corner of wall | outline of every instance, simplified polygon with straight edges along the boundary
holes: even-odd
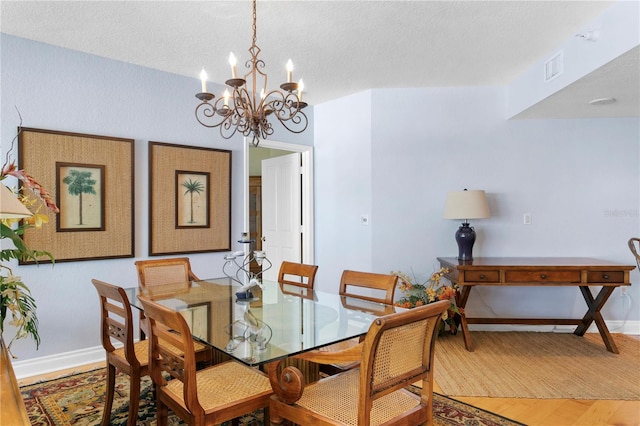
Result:
[[[561,90],[640,44],[640,23],[637,18],[640,14],[640,3],[636,1],[617,1],[600,16],[583,27],[577,33],[537,62],[509,85],[507,97],[507,119],[512,118],[555,93]],[[560,59],[556,66],[561,68],[556,76],[545,81],[547,64],[559,55]]]

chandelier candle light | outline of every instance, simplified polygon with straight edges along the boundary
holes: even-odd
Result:
[[[204,69],[200,73],[202,91],[195,96],[202,102],[196,107],[195,114],[199,123],[206,127],[219,127],[222,138],[229,139],[238,131],[246,137],[252,136],[252,145],[258,146],[259,142],[273,134],[274,130],[268,117],[275,117],[289,132],[300,133],[307,129],[308,121],[307,117],[302,110],[308,105],[302,99],[303,84],[302,79],[297,83],[292,81],[293,65],[290,59],[286,66],[287,81],[280,85],[280,90],[267,91],[267,75],[260,69],[265,67],[265,63],[258,57],[261,49],[257,46],[256,25],[256,0],[252,0],[252,44],[248,51],[252,57],[245,63],[249,71],[241,78],[237,77],[236,58],[231,52],[229,60],[233,77],[225,82],[232,90],[226,89],[222,97],[214,101],[215,94],[207,92],[206,84],[208,77]]]
[[[470,190],[464,189],[464,191],[450,192],[447,198],[444,213],[444,219],[463,219],[464,221],[458,229],[455,235],[456,240],[459,249],[458,260],[465,261],[473,261],[472,252],[476,237],[475,229],[469,226],[468,219],[480,219],[489,217],[489,211],[485,191],[481,190]]]

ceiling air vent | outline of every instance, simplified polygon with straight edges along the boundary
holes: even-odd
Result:
[[[563,73],[563,52],[561,51],[557,53],[547,61],[545,63],[545,82],[548,82],[556,78]]]

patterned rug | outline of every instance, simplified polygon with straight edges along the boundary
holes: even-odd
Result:
[[[85,426],[100,425],[106,385],[106,368],[95,370],[21,387],[21,392],[32,426],[74,425]],[[439,394],[434,394],[434,412],[435,424],[445,426],[462,425],[485,426],[518,426],[522,424]],[[125,425],[127,420],[129,383],[127,374],[118,374],[116,381],[116,388],[110,425]],[[151,391],[151,382],[148,377],[143,379],[141,387],[141,398],[137,426],[155,425],[155,404]],[[240,426],[263,426],[263,412],[259,410],[240,419]],[[171,412],[168,423],[172,426],[185,424]],[[224,426],[231,425],[228,421]]]

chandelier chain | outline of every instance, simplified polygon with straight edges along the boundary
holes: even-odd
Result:
[[[252,0],[252,35],[253,33],[252,40],[252,44],[256,46],[257,40],[257,23],[256,25],[257,19],[257,15],[256,8],[257,10],[256,0]]]

